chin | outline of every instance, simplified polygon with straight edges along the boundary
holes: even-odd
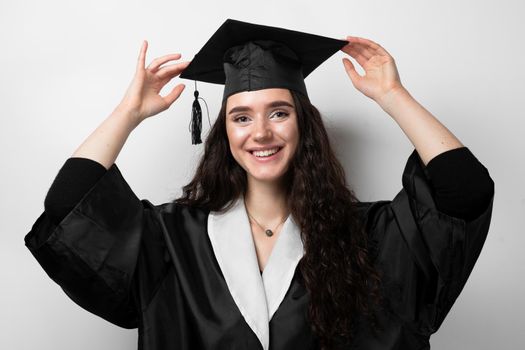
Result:
[[[248,172],[248,176],[252,178],[254,180],[262,182],[278,182],[283,180],[285,176],[286,172],[272,173],[264,173],[252,172]]]
[[[276,182],[278,181],[283,177],[279,176],[270,176],[272,175],[264,176],[260,176],[252,174],[248,175],[254,180],[261,182]]]

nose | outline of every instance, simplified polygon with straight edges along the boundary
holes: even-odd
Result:
[[[255,124],[254,122],[253,137],[255,141],[260,141],[269,138],[271,138],[272,133],[269,124],[268,120],[265,118],[257,118]]]

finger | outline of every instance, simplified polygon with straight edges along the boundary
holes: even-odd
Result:
[[[353,40],[351,40],[348,44],[344,46],[341,50],[346,53],[358,60],[359,64],[362,65],[368,60],[375,55],[375,52],[371,51],[368,46]],[[354,38],[349,36],[348,38]]]
[[[366,47],[362,45],[358,44],[351,44],[347,50],[349,54],[353,54],[362,56],[366,58],[367,59],[369,59],[375,55],[373,52],[372,52]]]
[[[343,61],[344,67],[347,73],[351,80],[354,85],[355,86],[358,80],[362,78],[357,72],[355,69],[355,68],[351,61],[347,58],[343,58]]]
[[[366,67],[365,66],[368,61],[368,58],[365,56],[364,55],[362,51],[355,48],[348,48],[345,52],[355,59],[362,67]]]
[[[177,53],[173,54],[169,54],[155,59],[149,64],[147,69],[153,72],[157,72],[155,71],[163,64],[171,60],[176,60],[181,58],[181,54],[180,53]]]
[[[189,65],[190,61],[184,61],[186,62],[181,62],[179,63],[166,66],[163,67],[158,70],[157,75],[160,79],[169,78],[171,79],[173,77],[180,74],[185,68]]]
[[[147,50],[148,44],[147,40],[143,40],[137,63],[137,65],[136,70],[139,71],[139,70],[144,69],[145,63],[146,52]]]
[[[176,86],[175,86],[169,94],[164,97],[163,98],[166,103],[168,106],[169,107],[174,101],[178,99],[182,92],[185,88],[185,86],[184,84],[180,84]]]
[[[371,49],[372,52],[382,55],[389,55],[387,51],[380,45],[372,40],[360,37],[356,37],[348,36],[347,39],[348,40],[355,42]]]
[[[348,40],[351,42],[353,42],[369,46],[373,49],[377,49],[381,46],[380,45],[371,40],[367,39],[361,37],[347,36],[347,40]]]

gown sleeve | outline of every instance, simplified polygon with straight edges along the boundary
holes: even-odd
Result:
[[[477,159],[467,147],[461,147],[455,149],[449,150],[442,153],[431,159],[423,169],[430,182],[433,197],[438,210],[455,217],[466,219],[467,221],[477,217],[485,208],[493,194],[494,190],[494,185],[492,180],[489,175],[487,170]]]
[[[67,159],[55,178],[47,194],[44,202],[45,212],[52,221],[57,224],[73,209],[80,200],[96,183],[107,171],[103,165],[92,159],[77,157],[72,157]]]
[[[415,149],[407,161],[402,177],[403,188],[392,201],[369,202],[365,217],[367,228],[370,234],[376,264],[383,275],[383,288],[391,311],[401,319],[404,325],[420,335],[428,336],[437,331],[463,288],[480,253],[488,232],[491,219],[494,191],[494,184],[485,167],[481,166],[490,183],[488,197],[476,210],[476,214],[464,217],[456,216],[438,209],[435,193],[430,181],[428,173]]]
[[[103,318],[112,323],[125,328],[134,328],[138,326],[141,306],[153,291],[162,275],[165,262],[163,258],[163,240],[157,223],[153,205],[147,200],[139,200],[122,176],[116,164],[113,164],[82,197],[69,213],[58,222],[44,211],[36,221],[24,239],[27,247],[52,280],[56,282],[72,300],[85,309]]]

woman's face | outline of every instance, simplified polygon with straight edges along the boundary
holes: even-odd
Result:
[[[238,163],[246,172],[250,180],[269,182],[279,181],[287,171],[290,162],[297,148],[299,136],[295,106],[291,93],[288,89],[273,88],[254,91],[241,92],[228,97],[226,108],[226,127],[231,153]],[[278,152],[272,155],[253,153],[257,150]]]

